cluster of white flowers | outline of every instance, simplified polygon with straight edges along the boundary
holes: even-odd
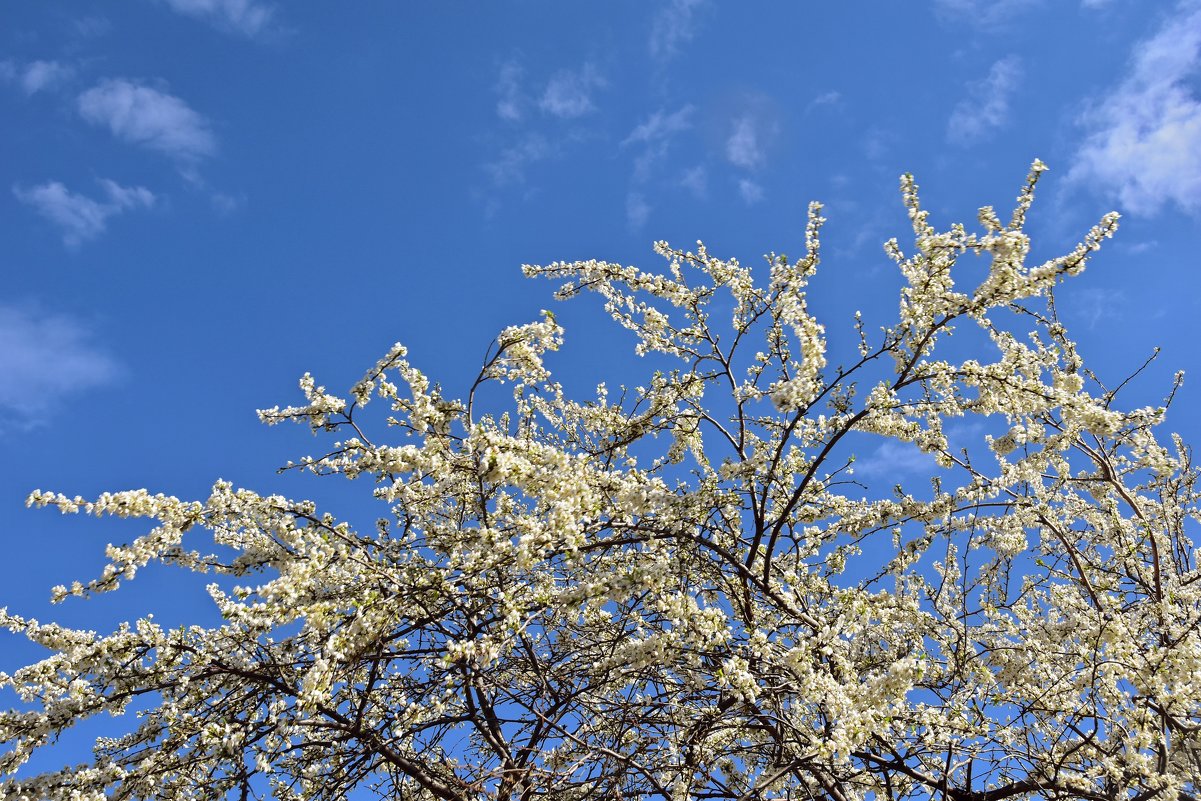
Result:
[[[821,206],[810,206],[803,257],[769,254],[764,278],[735,260],[656,244],[664,274],[592,260],[524,268],[527,274],[564,280],[560,298],[594,290],[616,322],[636,335],[635,350],[680,361],[635,387],[598,387],[594,400],[572,401],[550,373],[564,333],[553,315],[501,331],[465,401],[447,399],[396,344],[340,399],[304,375],[304,404],[259,412],[267,424],[291,420],[340,434],[324,455],[303,457],[292,467],[364,481],[375,509],[363,529],[299,501],[217,483],[201,503],[134,490],[88,500],[35,490],[30,505],[154,521],[147,535],[110,548],[99,578],[54,589],[55,599],[113,589],[154,561],[217,576],[207,587],[222,623],[165,629],[148,618],[105,634],[40,623],[0,609],[0,625],[50,649],[51,655],[0,679],[26,706],[0,714],[4,798],[251,797],[268,782],[276,799],[332,801],[369,787],[383,797],[438,799],[794,798],[983,801],[1030,797],[1194,801],[1201,776],[1201,569],[1194,562],[1199,477],[1186,445],[1156,439],[1165,407],[1124,410],[1087,370],[1054,312],[1051,289],[1079,271],[1117,224],[1110,214],[1067,255],[1030,267],[1025,221],[1043,165],[1035,162],[1008,224],[987,206],[977,215],[984,232],[933,228],[910,176],[901,183],[915,238],[911,256],[886,244],[904,279],[897,321],[872,338],[856,314],[859,361],[830,369],[826,333],[806,292],[820,258]],[[120,717],[127,733],[97,741],[93,764],[33,776],[26,761],[78,721],[104,712]],[[912,487],[880,466],[851,475],[856,456],[884,441],[904,442],[931,456],[931,480]],[[972,359],[952,359],[938,343],[961,323],[984,344]],[[989,274],[969,292],[955,286],[964,254],[989,258]],[[974,417],[982,442],[952,448],[956,421]],[[488,383],[512,388],[508,410],[483,408]],[[377,396],[388,406],[387,426],[376,433],[363,410]],[[192,548],[199,531],[222,551],[204,556]],[[713,314],[720,293],[732,298],[733,314]],[[152,699],[136,718],[123,712],[138,699]]]

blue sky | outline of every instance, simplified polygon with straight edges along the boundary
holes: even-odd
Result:
[[[452,396],[465,392],[494,333],[549,306],[552,286],[523,280],[520,264],[591,258],[653,266],[652,241],[705,242],[714,253],[752,262],[765,252],[800,250],[808,201],[826,203],[825,259],[811,304],[836,338],[852,335],[846,316],[859,307],[871,325],[891,322],[899,283],[879,245],[908,230],[896,188],[899,173],[914,172],[937,224],[972,220],[980,204],[1007,210],[1035,156],[1050,165],[1030,222],[1038,256],[1059,255],[1110,208],[1123,213],[1120,235],[1061,296],[1061,310],[1092,368],[1117,383],[1160,344],[1164,352],[1129,400],[1155,403],[1178,368],[1200,377],[1197,237],[1201,232],[1201,1],[1131,0],[936,0],[921,2],[720,4],[711,0],[590,4],[554,2],[289,4],[252,0],[149,0],[123,3],[7,3],[0,15],[0,452],[0,531],[8,556],[0,567],[0,604],[26,614],[99,627],[142,611],[202,604],[162,575],[139,578],[135,593],[48,609],[48,587],[93,575],[106,543],[141,531],[109,521],[64,520],[23,506],[34,487],[87,496],[132,487],[202,498],[217,476],[254,489],[306,495],[310,485],[272,474],[277,465],[319,448],[304,431],[261,427],[253,410],[297,401],[296,378],[308,369],[330,388],[345,389],[397,339]],[[567,346],[555,363],[568,387],[589,394],[598,379],[636,384],[644,377],[627,341],[586,298],[555,310],[567,328]],[[1197,388],[1186,381],[1171,426],[1201,442]],[[876,469],[922,469],[886,449],[874,454]]]

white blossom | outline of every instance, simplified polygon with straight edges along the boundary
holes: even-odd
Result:
[[[590,400],[572,400],[551,373],[566,333],[553,314],[500,331],[466,399],[451,399],[395,345],[341,398],[304,375],[301,404],[260,411],[263,422],[301,421],[324,438],[323,455],[301,457],[289,468],[358,480],[370,488],[362,526],[301,501],[216,483],[203,502],[128,490],[88,499],[35,489],[29,505],[150,521],[145,535],[109,547],[99,576],[52,589],[55,601],[112,590],[152,563],[210,575],[207,588],[221,623],[167,628],[147,617],[104,634],[0,612],[0,625],[49,650],[46,657],[0,678],[22,704],[0,714],[5,799],[220,798],[342,799],[355,793],[414,799],[947,799],[1195,800],[1201,771],[1201,582],[1194,554],[1199,478],[1183,441],[1157,437],[1176,387],[1162,406],[1128,409],[1086,369],[1051,301],[1117,228],[1109,214],[1069,254],[1032,265],[1025,223],[1044,164],[1036,160],[1007,223],[989,206],[978,212],[979,231],[933,228],[911,177],[901,179],[914,244],[884,246],[904,278],[896,320],[873,335],[857,312],[851,350],[829,346],[846,328],[820,321],[806,290],[820,263],[821,206],[811,205],[801,258],[771,253],[761,271],[709,251],[656,244],[663,271],[590,261],[524,267],[527,274],[562,280],[561,299],[590,290],[660,370],[634,384],[602,384]],[[123,733],[97,740],[91,763],[38,774],[27,761],[78,722],[105,713]],[[929,476],[852,468],[884,441],[930,455]],[[989,260],[984,280],[962,288],[957,260],[970,255]],[[961,359],[941,343],[960,326],[982,345]],[[857,362],[831,367],[834,352],[858,352]],[[954,432],[980,432],[965,448]]]

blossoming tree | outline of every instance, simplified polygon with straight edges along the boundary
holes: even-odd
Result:
[[[1087,370],[1055,312],[1053,288],[1079,271],[1117,224],[1109,214],[1067,255],[1030,266],[1024,223],[1043,164],[1036,162],[1009,221],[984,207],[978,232],[933,229],[908,175],[901,185],[916,241],[911,249],[885,245],[904,278],[898,320],[874,334],[857,318],[857,356],[831,367],[825,331],[808,306],[805,287],[819,264],[820,206],[811,206],[804,257],[770,256],[762,274],[709,253],[656,246],[667,267],[659,273],[590,260],[524,269],[563,282],[558,297],[596,291],[609,312],[663,368],[640,386],[572,401],[543,364],[564,333],[553,316],[501,332],[467,398],[451,401],[395,347],[342,399],[303,377],[304,404],[260,412],[264,422],[300,421],[332,436],[328,452],[293,467],[358,480],[374,495],[380,518],[362,530],[304,502],[219,484],[199,503],[132,490],[85,500],[36,490],[31,505],[154,521],[146,535],[110,551],[99,579],[55,590],[58,597],[111,591],[152,561],[227,577],[208,587],[223,622],[168,630],[147,618],[102,636],[2,613],[2,624],[51,650],[47,658],[0,679],[26,702],[0,716],[6,798],[343,798],[353,791],[398,799],[948,799],[1194,799],[1201,779],[1201,588],[1190,535],[1198,519],[1197,472],[1183,443],[1155,438],[1165,408],[1119,409],[1116,395]],[[20,769],[30,755],[81,720],[138,703],[122,737],[99,739],[89,764],[37,776]],[[870,492],[853,472],[854,454],[891,439],[930,455],[930,471],[917,486]],[[982,342],[973,359],[951,358],[945,340],[957,328]],[[954,446],[956,422],[970,416],[979,422],[981,445]],[[982,282],[956,285],[974,256],[988,266]],[[392,408],[376,431],[365,408],[374,399]],[[218,554],[202,555],[203,536],[216,540]]]

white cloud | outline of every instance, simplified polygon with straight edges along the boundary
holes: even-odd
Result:
[[[627,194],[626,203],[626,214],[629,227],[634,230],[640,229],[646,222],[649,217],[651,209],[644,196],[638,192],[631,192]]]
[[[694,110],[693,105],[686,105],[675,112],[668,114],[661,110],[654,113],[647,120],[636,127],[624,140],[622,144],[639,143],[654,143],[669,139],[678,133],[687,130],[691,127],[690,118]]]
[[[247,202],[246,196],[242,194],[235,195],[218,191],[212,191],[209,198],[211,204],[213,208],[218,214],[225,215],[232,214],[245,206]]]
[[[805,111],[807,113],[824,106],[829,106],[838,104],[841,100],[841,94],[837,91],[831,90],[820,94],[807,104]]]
[[[524,181],[526,169],[530,165],[550,157],[554,151],[545,138],[537,134],[530,134],[513,146],[504,150],[496,160],[486,164],[485,168],[491,175],[495,184],[500,186]]]
[[[78,36],[85,38],[97,38],[108,34],[112,28],[112,23],[105,17],[98,15],[90,15],[75,19],[72,26]]]
[[[950,142],[961,145],[968,145],[983,139],[1007,122],[1010,112],[1010,101],[1022,76],[1022,67],[1019,58],[1011,55],[994,63],[984,79],[969,84],[969,96],[960,102],[952,111],[947,126],[947,137]]]
[[[989,28],[1008,23],[1023,12],[1041,4],[1043,0],[935,0],[935,8],[942,16],[959,21],[965,21],[978,27]]]
[[[17,84],[27,96],[56,88],[64,83],[74,75],[74,69],[70,66],[57,61],[36,60],[22,65],[10,61],[0,62],[0,80]]]
[[[237,32],[249,37],[254,37],[268,30],[275,14],[274,6],[252,0],[165,0],[168,6],[178,13],[204,20],[223,28]]]
[[[66,315],[46,313],[35,308],[0,304],[0,429],[11,428],[27,429],[43,423],[66,398],[111,382],[122,372],[119,364],[94,342],[94,336],[78,321]]]
[[[1201,0],[1188,0],[1177,5],[1176,14],[1167,20],[1153,37],[1135,46],[1130,70],[1114,92],[1087,109],[1081,120],[1087,132],[1070,169],[1069,180],[1086,184],[1110,196],[1126,210],[1139,215],[1153,215],[1170,202],[1191,213],[1201,213],[1201,100],[1196,89],[1201,72]]]
[[[77,100],[78,110],[84,119],[94,124],[108,127],[112,134],[122,140],[158,151],[184,161],[192,161],[215,153],[216,141],[208,121],[179,98],[152,88],[123,79],[109,79],[82,93]]]
[[[666,156],[673,138],[678,134],[691,128],[691,117],[694,110],[693,106],[687,105],[669,114],[661,110],[654,113],[644,122],[638,125],[622,142],[622,147],[640,143],[643,148],[635,163],[635,180],[645,180],[655,165]]]
[[[865,157],[872,161],[878,162],[886,158],[894,147],[895,135],[892,131],[877,127],[872,127],[867,131],[862,140],[862,149]]]
[[[651,179],[656,167],[667,155],[673,140],[680,133],[691,129],[694,106],[686,105],[673,112],[662,110],[656,111],[642,123],[638,124],[622,142],[622,148],[633,146],[641,149],[634,162],[634,169],[631,182],[633,187],[641,186]],[[627,221],[631,230],[640,229],[649,217],[651,207],[641,192],[631,188],[627,195],[626,206]],[[704,174],[703,168],[696,168],[700,171],[693,178],[703,192]]]
[[[33,94],[40,91],[54,88],[69,79],[73,73],[73,68],[55,61],[43,61],[39,60],[28,64],[22,77],[22,87],[27,94]]]
[[[1123,290],[1089,287],[1065,294],[1064,300],[1057,299],[1057,305],[1062,307],[1063,314],[1069,318],[1075,317],[1084,320],[1089,329],[1095,329],[1100,323],[1117,324],[1125,317],[1123,310],[1131,305]]]
[[[664,6],[655,16],[652,22],[649,43],[650,52],[653,58],[668,59],[677,54],[681,46],[689,42],[695,34],[697,11],[705,4],[700,0],[667,0]]]
[[[880,443],[871,453],[857,459],[854,464],[854,477],[896,485],[908,477],[945,475],[946,468],[939,467],[933,454],[924,452],[914,443],[890,438]],[[997,430],[997,423],[977,419],[969,422],[965,420],[948,424],[944,431],[947,438],[949,453],[956,454],[967,449],[974,456],[985,444],[985,434],[990,433],[999,436],[1005,429]]]
[[[728,160],[736,166],[746,169],[754,169],[760,166],[764,160],[763,143],[757,122],[753,115],[748,114],[737,118],[734,122],[732,131],[726,142],[726,155]]]
[[[596,89],[605,86],[605,81],[592,64],[585,64],[583,68],[577,71],[560,71],[550,80],[539,102],[539,106],[544,112],[560,118],[576,118],[597,110],[590,94]]]
[[[869,479],[876,478],[894,478],[898,481],[903,476],[915,473],[929,473],[933,475],[939,469],[932,455],[923,452],[913,443],[891,439],[879,445],[871,455],[857,460],[854,466],[855,475]]]
[[[685,170],[679,181],[680,185],[689,190],[695,198],[700,199],[704,198],[707,194],[707,173],[704,165],[698,165],[687,170]]]
[[[515,61],[507,61],[501,67],[496,86],[496,91],[499,97],[495,110],[500,118],[512,121],[519,121],[523,115],[522,108],[524,101],[520,84],[522,69]]]
[[[744,178],[739,180],[738,187],[739,193],[743,200],[748,205],[752,205],[760,201],[764,198],[764,192],[761,186],[753,181]]]
[[[61,230],[64,244],[72,248],[98,236],[105,231],[109,219],[128,210],[152,207],[156,201],[155,194],[143,187],[124,187],[110,180],[101,180],[101,184],[106,196],[106,200],[96,200],[80,194],[70,192],[61,182],[53,181],[27,188],[14,186],[13,191],[18,200],[35,209],[39,214],[53,223]]]

